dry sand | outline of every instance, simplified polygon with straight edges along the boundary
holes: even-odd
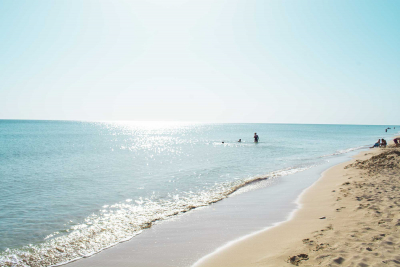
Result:
[[[292,219],[275,227],[235,243],[199,261],[195,266],[231,267],[264,266],[362,266],[400,266],[400,197],[399,193],[400,185],[400,148],[391,147],[385,148],[377,148],[362,152],[351,161],[336,166],[324,172],[321,178],[311,187],[304,192],[300,198],[301,208],[295,212]]]

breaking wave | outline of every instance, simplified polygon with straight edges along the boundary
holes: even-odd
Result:
[[[351,152],[357,150],[365,149],[369,147],[365,145],[363,146],[361,146],[347,149],[341,150],[336,151],[335,153],[329,154],[322,156],[321,157],[321,158],[328,157],[332,156],[339,155]]]
[[[196,193],[190,192],[177,195],[169,195],[167,199],[143,198],[134,201],[130,200],[126,202],[103,207],[99,212],[86,218],[83,223],[73,226],[61,233],[56,232],[46,237],[43,243],[36,245],[30,245],[17,249],[8,249],[0,254],[0,266],[30,267],[49,266],[58,266],[82,258],[90,256],[119,243],[124,242],[141,233],[144,229],[149,228],[155,223],[187,212],[193,209],[209,205],[225,198],[247,185],[269,179],[288,175],[303,171],[312,167],[289,168],[264,175],[214,185],[211,190]]]

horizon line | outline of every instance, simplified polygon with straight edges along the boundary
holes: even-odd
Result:
[[[161,121],[155,120],[99,120],[65,119],[1,119],[0,117],[0,121],[54,121],[63,122],[61,121],[70,122],[143,122],[148,122],[159,123],[163,122],[168,123],[187,123],[220,124],[280,124],[303,125],[344,125],[365,126],[399,126],[396,124],[362,124],[340,123],[307,123],[285,122],[222,122],[200,121],[188,121],[166,120]]]

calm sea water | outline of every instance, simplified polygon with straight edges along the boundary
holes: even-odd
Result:
[[[221,200],[237,189],[256,179],[287,175],[313,167],[325,161],[326,157],[370,146],[379,138],[392,136],[397,130],[385,131],[386,126],[263,124],[219,124],[142,122],[28,121],[0,120],[0,266],[8,262],[16,266],[43,266],[55,264],[92,254],[121,241],[131,238],[150,226],[152,222],[165,219],[192,209]],[[252,141],[254,132],[258,133],[261,141],[257,144]],[[242,143],[236,142],[241,137]]]

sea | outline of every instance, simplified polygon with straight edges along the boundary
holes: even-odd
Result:
[[[331,158],[343,154],[368,148],[381,138],[389,139],[399,131],[390,125],[335,125],[240,123],[148,122],[141,122],[10,120],[0,120],[0,266],[54,266],[94,254],[104,249],[133,238],[150,228],[154,223],[182,216],[188,211],[195,212],[197,208],[211,205],[258,181],[288,176],[319,166]],[[258,133],[259,143],[254,143],[253,134]]]

